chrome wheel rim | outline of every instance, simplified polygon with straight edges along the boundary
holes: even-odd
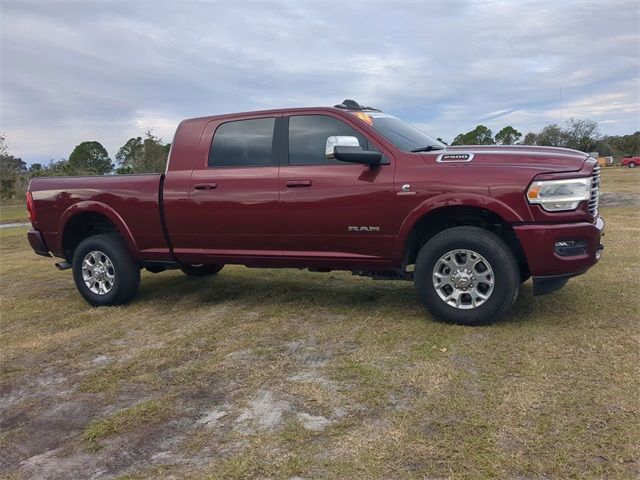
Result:
[[[115,268],[110,258],[103,252],[95,250],[88,253],[84,258],[82,265],[82,274],[85,284],[90,291],[98,295],[105,295],[111,291],[115,282]]]
[[[484,304],[489,298],[493,292],[495,281],[493,270],[489,262],[481,255],[471,250],[465,249],[458,249],[447,252],[436,263],[433,270],[433,285],[439,297],[447,304],[458,309],[474,309]]]

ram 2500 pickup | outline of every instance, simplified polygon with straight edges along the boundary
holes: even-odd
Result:
[[[522,283],[532,276],[535,295],[552,292],[594,265],[601,255],[604,224],[598,213],[599,166],[587,154],[570,149],[522,146],[447,146],[393,116],[348,100],[334,107],[285,109],[186,119],[177,127],[165,174],[33,178],[26,199],[33,228],[27,237],[36,254],[60,257],[57,268],[71,268],[78,291],[92,305],[113,305],[128,302],[138,289],[142,267],[154,273],[178,267],[189,276],[215,275],[227,263],[252,267],[303,268],[315,271],[345,270],[379,279],[414,280],[418,298],[436,319],[465,324],[486,324],[504,315],[514,303]]]

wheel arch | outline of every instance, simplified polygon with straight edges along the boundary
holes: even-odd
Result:
[[[67,260],[71,260],[74,250],[81,241],[90,236],[101,233],[116,233],[122,238],[129,253],[136,258],[138,250],[135,240],[130,230],[122,218],[114,209],[107,205],[99,202],[88,202],[76,203],[67,209],[60,218],[58,232],[61,232],[59,239],[59,250]]]
[[[510,223],[517,220],[511,215],[507,218],[494,210],[483,206],[463,204],[441,206],[424,211],[414,221],[402,239],[402,250],[403,266],[414,264],[420,248],[434,236],[447,229],[459,226],[474,226],[483,228],[496,234],[507,244],[515,256],[521,271],[521,275],[529,276],[529,269],[524,250],[515,231]]]

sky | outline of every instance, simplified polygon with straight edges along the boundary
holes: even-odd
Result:
[[[260,109],[307,106],[331,106],[348,97],[400,117],[447,142],[482,123],[495,132],[509,124],[524,133],[575,117],[596,120],[604,134],[629,134],[640,129],[640,4],[639,0],[433,1],[170,1],[114,1],[0,0],[0,132],[5,133],[11,153],[30,163],[66,158],[81,141],[96,140],[104,144],[112,158],[129,138],[142,135],[149,129],[169,143],[181,118]]]

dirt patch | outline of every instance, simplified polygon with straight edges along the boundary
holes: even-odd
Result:
[[[291,409],[290,404],[286,401],[278,398],[270,391],[260,391],[256,397],[249,401],[249,406],[241,412],[236,421],[238,431],[245,433],[249,433],[255,428],[266,430],[272,430],[280,426],[282,423],[283,414]]]
[[[214,409],[205,413],[196,423],[200,425],[206,426],[211,428],[215,427],[219,425],[219,420],[227,415],[228,411],[221,409]]]
[[[0,445],[0,473],[18,473],[26,478],[63,479],[74,477],[93,478],[108,478],[151,469],[183,466],[188,469],[224,461],[245,450],[256,435],[289,435],[285,431],[294,420],[307,432],[320,433],[346,414],[338,394],[334,402],[326,393],[337,390],[336,385],[322,374],[322,370],[331,359],[331,353],[318,354],[316,340],[310,337],[239,350],[233,350],[220,357],[210,375],[205,375],[207,364],[193,363],[179,368],[169,362],[156,376],[168,383],[178,376],[177,370],[195,371],[199,380],[195,384],[182,386],[177,394],[169,394],[164,387],[156,391],[153,382],[146,384],[131,383],[90,393],[78,391],[88,378],[107,374],[106,367],[129,372],[132,377],[141,358],[149,358],[148,369],[153,369],[154,362],[167,363],[156,351],[171,348],[171,342],[141,343],[139,337],[128,332],[113,339],[111,345],[123,354],[103,353],[86,356],[86,360],[63,369],[47,368],[32,377],[21,377],[17,382],[2,385],[0,407],[4,440]],[[123,418],[123,412],[136,411],[136,405],[158,398],[173,412],[170,418],[152,421]],[[262,373],[257,376],[258,388],[252,392],[251,375],[271,367],[266,361],[283,367],[282,383],[261,387]],[[324,410],[331,412],[330,416],[321,415],[313,405],[307,405],[305,395],[313,395],[330,404]],[[207,348],[207,343],[196,337],[192,348]],[[102,437],[87,442],[86,436],[89,429]],[[125,420],[133,422],[134,428],[127,428]],[[297,396],[298,388],[302,388],[302,396]],[[316,392],[316,387],[322,390],[323,395]],[[274,369],[274,379],[280,373]]]
[[[323,416],[319,416],[311,415],[307,413],[302,412],[297,414],[297,417],[305,429],[318,432],[323,430],[332,423],[330,420]]]

